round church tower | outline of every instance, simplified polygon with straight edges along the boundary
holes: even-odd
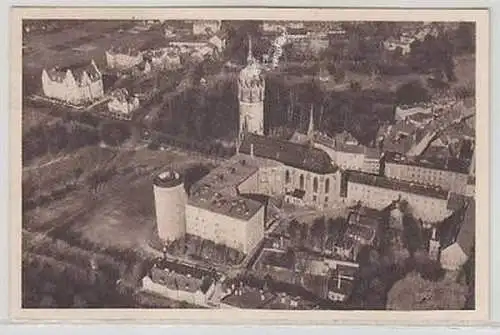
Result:
[[[261,73],[260,65],[253,56],[252,51],[251,41],[249,37],[247,65],[240,73],[238,80],[239,117],[240,118],[240,122],[239,130],[240,136],[246,132],[264,135],[264,103],[265,81]]]

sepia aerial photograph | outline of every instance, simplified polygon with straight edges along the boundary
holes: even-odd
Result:
[[[463,21],[432,22],[414,21],[348,21],[23,19],[22,24],[22,309],[203,309],[391,311],[475,310],[476,174],[476,23]]]

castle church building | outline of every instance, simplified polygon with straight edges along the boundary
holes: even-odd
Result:
[[[251,40],[249,39],[248,55],[247,60],[247,65],[240,73],[238,81],[239,116],[240,120],[239,132],[240,136],[246,132],[260,135],[264,135],[264,103],[265,81],[261,73],[260,67],[256,60],[253,56],[252,51]]]

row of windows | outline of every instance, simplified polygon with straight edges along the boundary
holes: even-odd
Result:
[[[317,193],[318,191],[319,186],[318,177],[314,177],[313,180],[313,192]],[[299,188],[304,190],[305,186],[305,181],[304,176],[302,173],[299,178]],[[330,179],[326,178],[324,187],[325,191],[325,193],[328,193],[330,189]],[[291,182],[290,171],[286,169],[285,176],[285,183],[288,184]]]
[[[353,185],[351,191],[360,191],[362,198],[371,199],[377,199],[391,201],[396,198],[390,196],[390,193],[386,193],[386,192],[363,187],[361,186],[355,186]],[[442,204],[434,199],[430,199],[419,197],[412,197],[414,204],[418,204],[422,203],[423,205],[428,206],[432,208],[440,207]]]
[[[328,196],[325,196],[324,200],[325,204],[327,204],[329,199]],[[316,202],[317,200],[317,196],[315,195],[313,195],[313,202]]]

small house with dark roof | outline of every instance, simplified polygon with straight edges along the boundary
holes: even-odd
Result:
[[[94,101],[103,97],[104,93],[102,75],[93,59],[89,62],[74,64],[64,67],[55,67],[51,69],[42,71],[42,84],[43,92],[45,96],[77,105],[88,103]]]
[[[180,263],[172,262],[162,259],[154,263],[148,275],[143,278],[142,283],[142,290],[153,292],[174,300],[186,302],[198,306],[208,307],[208,302],[215,290],[215,279],[212,274],[206,271]]]

